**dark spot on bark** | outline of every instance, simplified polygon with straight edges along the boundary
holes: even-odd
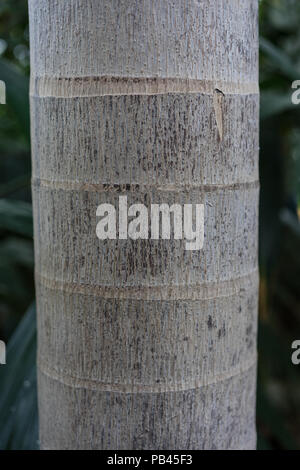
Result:
[[[219,89],[217,88],[215,88],[215,91],[223,95],[224,96],[225,96],[223,92]]]
[[[212,317],[210,315],[208,318],[207,325],[209,329],[215,328],[216,326],[214,322],[213,321]]]
[[[218,331],[218,338],[221,339],[221,337],[224,337],[226,333],[225,325],[223,325]]]

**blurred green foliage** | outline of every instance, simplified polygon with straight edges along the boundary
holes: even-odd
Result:
[[[0,0],[0,79],[6,83],[6,105],[0,105],[0,338],[9,342],[7,349],[7,364],[0,367],[0,449],[38,449],[36,381],[36,368],[35,364],[36,344],[35,307],[27,308],[34,301],[32,214],[30,180],[31,169],[30,152],[29,117],[29,44],[27,4],[24,0]]]
[[[298,217],[300,198],[300,107],[291,103],[291,82],[300,78],[300,0],[261,0],[260,5],[260,32],[261,136],[260,168],[261,186],[260,213],[260,267],[261,273],[259,331],[258,345],[259,355],[257,409],[258,449],[300,449],[300,368],[291,364],[291,342],[300,338],[300,231]],[[36,345],[33,270],[32,220],[30,182],[30,150],[28,88],[29,60],[27,3],[23,0],[0,0],[0,79],[7,83],[7,105],[0,105],[0,338],[9,341],[6,366],[0,368],[0,449],[38,449],[35,349]]]
[[[6,105],[0,105],[0,337],[6,341],[14,329],[28,305],[34,298],[32,231],[32,222],[30,176],[31,169],[30,154],[28,79],[29,75],[29,57],[27,3],[21,0],[2,0],[0,4],[0,79],[6,83]]]
[[[260,200],[260,267],[261,277],[258,349],[259,353],[257,412],[258,428],[258,448],[275,449],[300,449],[300,366],[293,365],[291,361],[291,342],[300,338],[300,230],[298,217],[300,197],[300,105],[292,104],[292,82],[300,78],[300,2],[296,0],[262,0],[260,4],[260,81],[261,93],[260,164],[261,195]]]

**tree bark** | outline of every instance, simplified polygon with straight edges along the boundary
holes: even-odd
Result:
[[[36,278],[38,314],[38,354],[40,437],[42,449],[254,449],[256,444],[255,415],[257,297],[258,285],[257,257],[258,173],[258,45],[257,0],[29,0],[31,53],[31,105]],[[96,207],[103,202],[117,206],[119,195],[127,195],[129,205],[133,203],[203,203],[205,208],[205,236],[203,250],[187,252],[183,240],[99,240],[96,236]]]

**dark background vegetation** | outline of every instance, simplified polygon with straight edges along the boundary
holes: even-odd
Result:
[[[261,182],[260,217],[260,268],[261,276],[258,350],[259,354],[257,407],[258,449],[300,449],[300,367],[291,363],[291,342],[300,338],[300,227],[299,223],[300,181],[300,107],[291,103],[291,82],[300,78],[300,0],[261,0],[260,5],[260,35],[261,133],[260,172]],[[0,0],[0,79],[5,81],[7,89],[7,105],[0,105],[0,338],[8,343],[7,366],[0,366],[0,449],[38,449],[35,357],[36,341],[34,301],[32,219],[30,181],[30,149],[28,87],[29,67],[29,49],[27,3],[23,0]]]

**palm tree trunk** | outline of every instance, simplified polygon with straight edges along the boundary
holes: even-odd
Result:
[[[29,0],[31,48],[31,105],[36,278],[38,313],[38,350],[40,438],[42,449],[253,449],[256,442],[255,417],[257,292],[258,130],[258,45],[256,0]],[[184,240],[98,239],[96,233],[98,204],[109,203],[118,206],[119,196],[127,196],[128,203],[204,204],[204,247],[198,251],[186,251]]]

